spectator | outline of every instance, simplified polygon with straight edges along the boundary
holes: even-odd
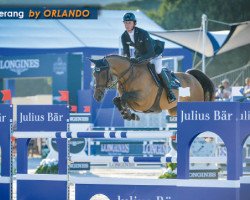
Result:
[[[229,80],[228,79],[224,79],[221,83],[224,88],[223,91],[223,99],[230,99],[231,97],[231,88],[229,82]]]
[[[245,79],[245,84],[243,92],[243,95],[246,97],[250,97],[250,78],[249,77]]]
[[[223,98],[224,95],[223,94],[224,86],[223,85],[219,85],[218,88],[218,89],[215,95],[216,99],[223,100],[224,96]]]

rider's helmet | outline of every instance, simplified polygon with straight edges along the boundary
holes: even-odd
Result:
[[[129,13],[124,14],[123,18],[123,22],[126,21],[132,21],[136,22],[137,21],[135,15],[134,14],[129,12]]]

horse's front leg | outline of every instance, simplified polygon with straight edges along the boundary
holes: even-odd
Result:
[[[138,95],[137,92],[133,91],[131,92],[127,92],[123,93],[121,97],[120,96],[121,100],[121,104],[124,109],[125,115],[128,115],[131,120],[135,120],[139,121],[140,120],[139,116],[134,113],[131,113],[131,111],[128,105],[128,102],[135,101],[138,99]]]
[[[121,101],[121,97],[116,97],[113,99],[113,103],[117,108],[121,113],[123,110],[123,109]]]
[[[115,97],[113,100],[114,105],[117,107],[121,114],[123,118],[123,119],[130,120],[139,120],[139,117],[133,113],[131,113],[131,112],[127,105],[122,103],[121,97]]]
[[[125,119],[131,120],[130,117],[129,113],[128,115],[126,110],[122,104],[121,97],[115,97],[113,100],[114,105],[115,105],[121,114],[124,120]]]
[[[121,98],[121,101],[122,105],[127,105],[128,102],[132,102],[138,100],[138,92],[134,91],[130,91],[132,92],[124,92],[120,98]]]

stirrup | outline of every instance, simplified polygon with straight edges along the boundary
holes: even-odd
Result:
[[[169,91],[167,95],[167,98],[169,103],[174,103],[172,102],[176,101],[176,98],[173,92],[171,91]]]

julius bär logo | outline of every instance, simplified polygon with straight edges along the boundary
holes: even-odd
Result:
[[[89,199],[92,200],[101,200],[99,199],[104,200],[111,200],[105,195],[101,194],[97,194],[93,196]]]

